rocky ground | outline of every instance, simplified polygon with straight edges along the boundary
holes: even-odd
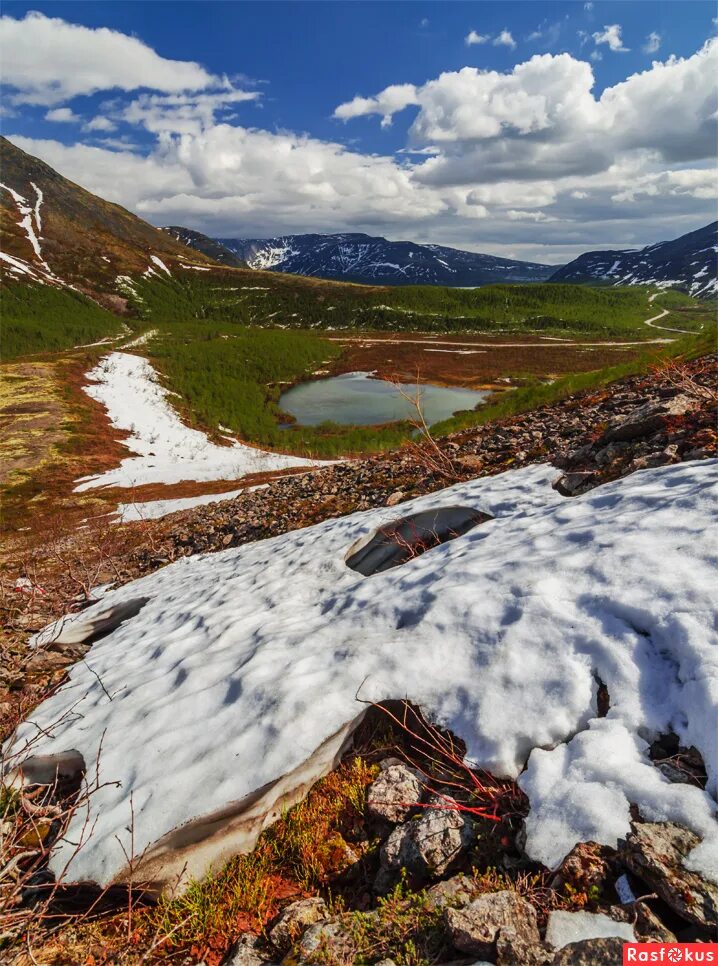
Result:
[[[350,794],[354,810],[323,836],[331,845],[332,871],[303,878],[301,887],[280,890],[250,915],[233,913],[209,942],[204,911],[198,937],[185,939],[185,919],[171,927],[175,940],[160,943],[128,928],[125,942],[115,929],[70,955],[65,940],[43,959],[20,952],[8,962],[86,963],[99,964],[163,961],[190,964],[246,966],[275,963],[376,963],[415,966],[426,963],[593,964],[621,962],[621,939],[706,942],[718,940],[718,889],[681,865],[697,838],[679,825],[649,823],[636,812],[631,835],[615,850],[590,844],[578,845],[555,873],[529,862],[521,850],[525,802],[516,786],[462,768],[453,743],[427,750],[404,735],[384,741],[384,752],[359,750],[375,778]],[[222,550],[357,510],[400,505],[403,501],[465,479],[541,461],[557,466],[555,487],[568,498],[642,468],[717,456],[718,356],[714,355],[570,398],[558,404],[439,440],[419,440],[388,456],[336,465],[319,471],[280,479],[226,503],[205,506],[156,521],[111,528],[49,535],[6,566],[3,576],[4,642],[0,675],[0,720],[5,734],[63,679],[65,668],[84,655],[87,645],[60,645],[29,653],[27,635],[61,613],[85,606],[97,584],[122,584],[182,556]],[[669,780],[705,785],[705,769],[695,749],[680,748],[674,735],[663,735],[651,748],[651,758]],[[48,838],[31,841],[17,839],[26,853],[41,851]],[[286,871],[280,862],[266,878],[283,883]],[[226,887],[212,893],[216,907],[228,903]],[[291,851],[284,841],[278,853]]]

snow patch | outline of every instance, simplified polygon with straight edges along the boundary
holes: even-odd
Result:
[[[171,277],[172,273],[163,261],[159,257],[155,255],[151,255],[150,260],[158,267]]]
[[[192,497],[143,502],[123,503],[118,505],[117,510],[122,523],[132,522],[160,518],[169,514],[201,506],[232,499],[242,493],[244,489],[239,489],[221,493],[200,495]]]
[[[109,470],[97,477],[83,478],[75,489],[80,491],[107,486],[129,487],[151,483],[176,483],[187,480],[204,481],[223,479],[238,479],[246,475],[303,466],[322,465],[315,461],[268,452],[238,443],[225,447],[212,443],[204,433],[185,426],[167,400],[169,392],[160,385],[157,374],[149,362],[140,356],[118,352],[114,352],[103,358],[87,376],[94,382],[84,390],[106,407],[112,426],[130,432],[130,437],[122,443],[139,456],[126,458],[117,469]]]
[[[560,949],[570,944],[592,939],[617,937],[629,942],[636,942],[636,937],[633,928],[629,923],[617,922],[605,914],[582,911],[572,912],[554,911],[549,914],[545,940],[555,948]]]
[[[582,837],[612,846],[629,831],[629,803],[635,803],[647,819],[682,821],[705,839],[688,860],[707,874],[717,864],[718,828],[715,822],[718,758],[715,570],[718,544],[712,523],[718,508],[718,460],[645,470],[567,501],[550,486],[558,471],[549,466],[534,466],[456,485],[401,506],[358,513],[223,552],[183,559],[106,595],[102,603],[82,613],[83,621],[127,601],[150,598],[139,613],[93,646],[86,659],[71,669],[68,683],[38,708],[18,733],[15,751],[39,734],[38,755],[77,749],[93,773],[102,741],[101,787],[88,803],[93,845],[71,854],[85,815],[77,815],[51,861],[54,870],[70,859],[70,878],[108,882],[121,872],[130,843],[130,795],[134,803],[134,844],[138,854],[174,828],[224,809],[299,767],[362,711],[355,695],[370,701],[407,697],[466,741],[468,759],[498,775],[517,777],[529,797],[527,852],[554,867]],[[345,566],[351,544],[400,516],[453,505],[467,506],[496,518],[394,570],[365,578]],[[647,740],[670,729],[701,751],[710,777],[707,790],[669,782],[649,759]],[[139,367],[139,384],[121,358],[114,369],[117,392],[135,401],[142,386],[156,386],[139,359],[127,356]],[[596,677],[606,682],[612,702],[607,718],[597,717]],[[212,848],[205,842],[191,872],[201,875]]]

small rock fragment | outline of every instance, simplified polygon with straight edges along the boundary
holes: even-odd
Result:
[[[293,902],[283,910],[278,921],[269,933],[272,943],[280,950],[284,951],[293,945],[300,937],[306,928],[327,918],[328,912],[325,902],[321,897],[313,897]]]
[[[376,888],[383,892],[390,884],[393,874],[405,867],[410,873],[423,877],[441,876],[469,845],[474,835],[474,822],[456,807],[456,802],[448,796],[432,796],[420,817],[395,828],[381,849],[381,865]]]
[[[250,934],[244,934],[238,941],[230,953],[228,958],[224,961],[223,966],[273,966],[273,961],[269,958],[258,951],[257,947],[258,943],[258,937]]]
[[[367,809],[372,816],[395,824],[402,823],[421,800],[422,790],[417,773],[401,762],[392,759],[394,763],[382,768],[382,772],[369,788],[367,796]]]
[[[645,882],[680,917],[699,926],[715,929],[718,925],[718,886],[684,867],[683,860],[699,843],[699,837],[684,827],[674,823],[635,823],[622,848],[621,856],[628,869]]]
[[[561,949],[552,961],[551,966],[619,966],[623,961],[623,950],[624,940],[619,938],[602,938],[585,940],[569,944]]]

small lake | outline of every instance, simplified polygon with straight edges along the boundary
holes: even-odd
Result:
[[[300,384],[283,393],[278,403],[281,409],[295,417],[298,425],[315,426],[327,421],[345,425],[373,425],[416,417],[416,411],[409,401],[402,396],[394,383],[370,377],[368,373],[353,372]],[[459,410],[473,409],[488,396],[488,392],[423,384],[418,387],[423,412],[427,423],[432,424],[449,417]],[[417,391],[416,384],[404,384],[402,388],[414,398]]]

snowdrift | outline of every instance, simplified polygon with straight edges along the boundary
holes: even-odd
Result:
[[[470,760],[500,776],[518,776],[530,799],[527,850],[532,857],[554,867],[577,841],[590,839],[612,845],[629,830],[629,803],[636,802],[647,820],[678,820],[704,839],[686,862],[718,880],[718,650],[715,593],[718,553],[715,531],[718,461],[705,461],[640,472],[569,501],[551,488],[557,470],[541,465],[468,482],[394,508],[364,512],[221,553],[179,561],[111,593],[62,628],[76,637],[104,620],[105,635],[71,671],[69,682],[21,727],[13,749],[43,756],[76,750],[103,784],[57,846],[50,867],[58,872],[68,863],[68,880],[123,881],[132,839],[137,857],[132,876],[166,888],[184,873],[198,875],[236,849],[250,848],[261,828],[336,761],[364,707],[355,696],[374,701],[407,697],[466,741]],[[494,518],[386,572],[363,576],[346,566],[348,550],[379,528],[410,514],[451,506],[467,507]],[[648,740],[671,729],[702,752],[710,776],[708,790],[669,782],[647,757]],[[118,627],[110,612],[140,598],[144,605]],[[610,711],[599,719],[596,700],[599,679],[610,692]],[[93,829],[90,840],[76,852],[83,827]],[[37,644],[46,647],[60,627],[46,631]]]

